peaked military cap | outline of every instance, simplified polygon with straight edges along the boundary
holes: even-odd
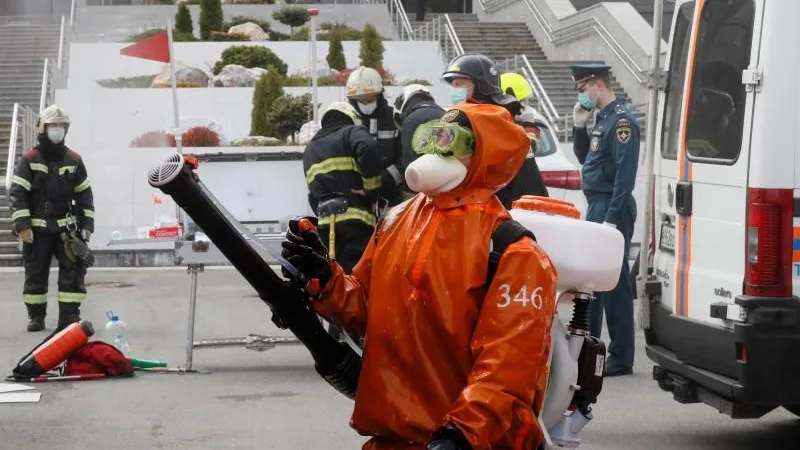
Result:
[[[574,65],[570,66],[572,73],[573,82],[576,84],[601,76],[609,72],[611,68],[610,66],[602,63],[590,63],[588,64]]]

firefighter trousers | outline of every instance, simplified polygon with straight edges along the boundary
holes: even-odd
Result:
[[[46,313],[48,286],[50,267],[53,256],[57,259],[59,268],[58,275],[58,291],[59,317],[66,318],[78,318],[80,311],[80,306],[86,295],[85,280],[87,268],[78,262],[73,262],[67,257],[65,248],[59,232],[48,232],[34,229],[34,236],[33,243],[23,243],[23,257],[25,273],[25,279],[23,291],[23,299],[28,311],[29,317],[44,317]]]

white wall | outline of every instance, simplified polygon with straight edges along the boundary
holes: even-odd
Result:
[[[131,44],[109,43],[73,43],[70,48],[69,77],[69,89],[92,84],[96,85],[95,80],[156,74],[161,71],[163,63],[120,55],[120,49]],[[223,51],[230,46],[239,45],[262,45],[269,48],[288,65],[289,74],[307,69],[310,61],[310,43],[301,41],[288,42],[222,42],[174,43],[175,60],[196,67],[210,69],[220,58]],[[445,68],[438,42],[431,41],[385,41],[384,46],[384,66],[399,77],[427,79],[432,83],[437,82]],[[359,63],[359,42],[355,41],[342,42],[348,67],[356,67]],[[328,42],[317,42],[318,67],[327,67]]]

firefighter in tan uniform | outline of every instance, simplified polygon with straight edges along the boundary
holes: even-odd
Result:
[[[52,256],[57,257],[59,268],[58,281],[59,329],[80,319],[80,306],[86,295],[84,280],[87,269],[93,261],[86,245],[94,229],[94,215],[93,196],[86,168],[81,157],[65,145],[64,139],[70,125],[70,120],[66,112],[55,104],[41,111],[38,126],[38,144],[21,158],[15,170],[9,194],[14,233],[23,244],[23,256],[25,271],[23,298],[29,316],[28,331],[40,331],[44,329],[47,304],[48,281]]]

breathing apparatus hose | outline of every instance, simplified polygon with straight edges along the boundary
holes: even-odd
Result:
[[[254,289],[271,310],[273,322],[282,329],[289,329],[308,350],[315,362],[315,368],[319,375],[340,392],[349,398],[354,399],[362,360],[350,347],[335,340],[327,333],[309,304],[305,291],[281,279],[270,267],[258,250],[259,243],[216,199],[201,181],[194,170],[197,166],[197,161],[174,152],[166,158],[165,163],[151,169],[148,175],[149,184],[170,196],[192,219]]]

